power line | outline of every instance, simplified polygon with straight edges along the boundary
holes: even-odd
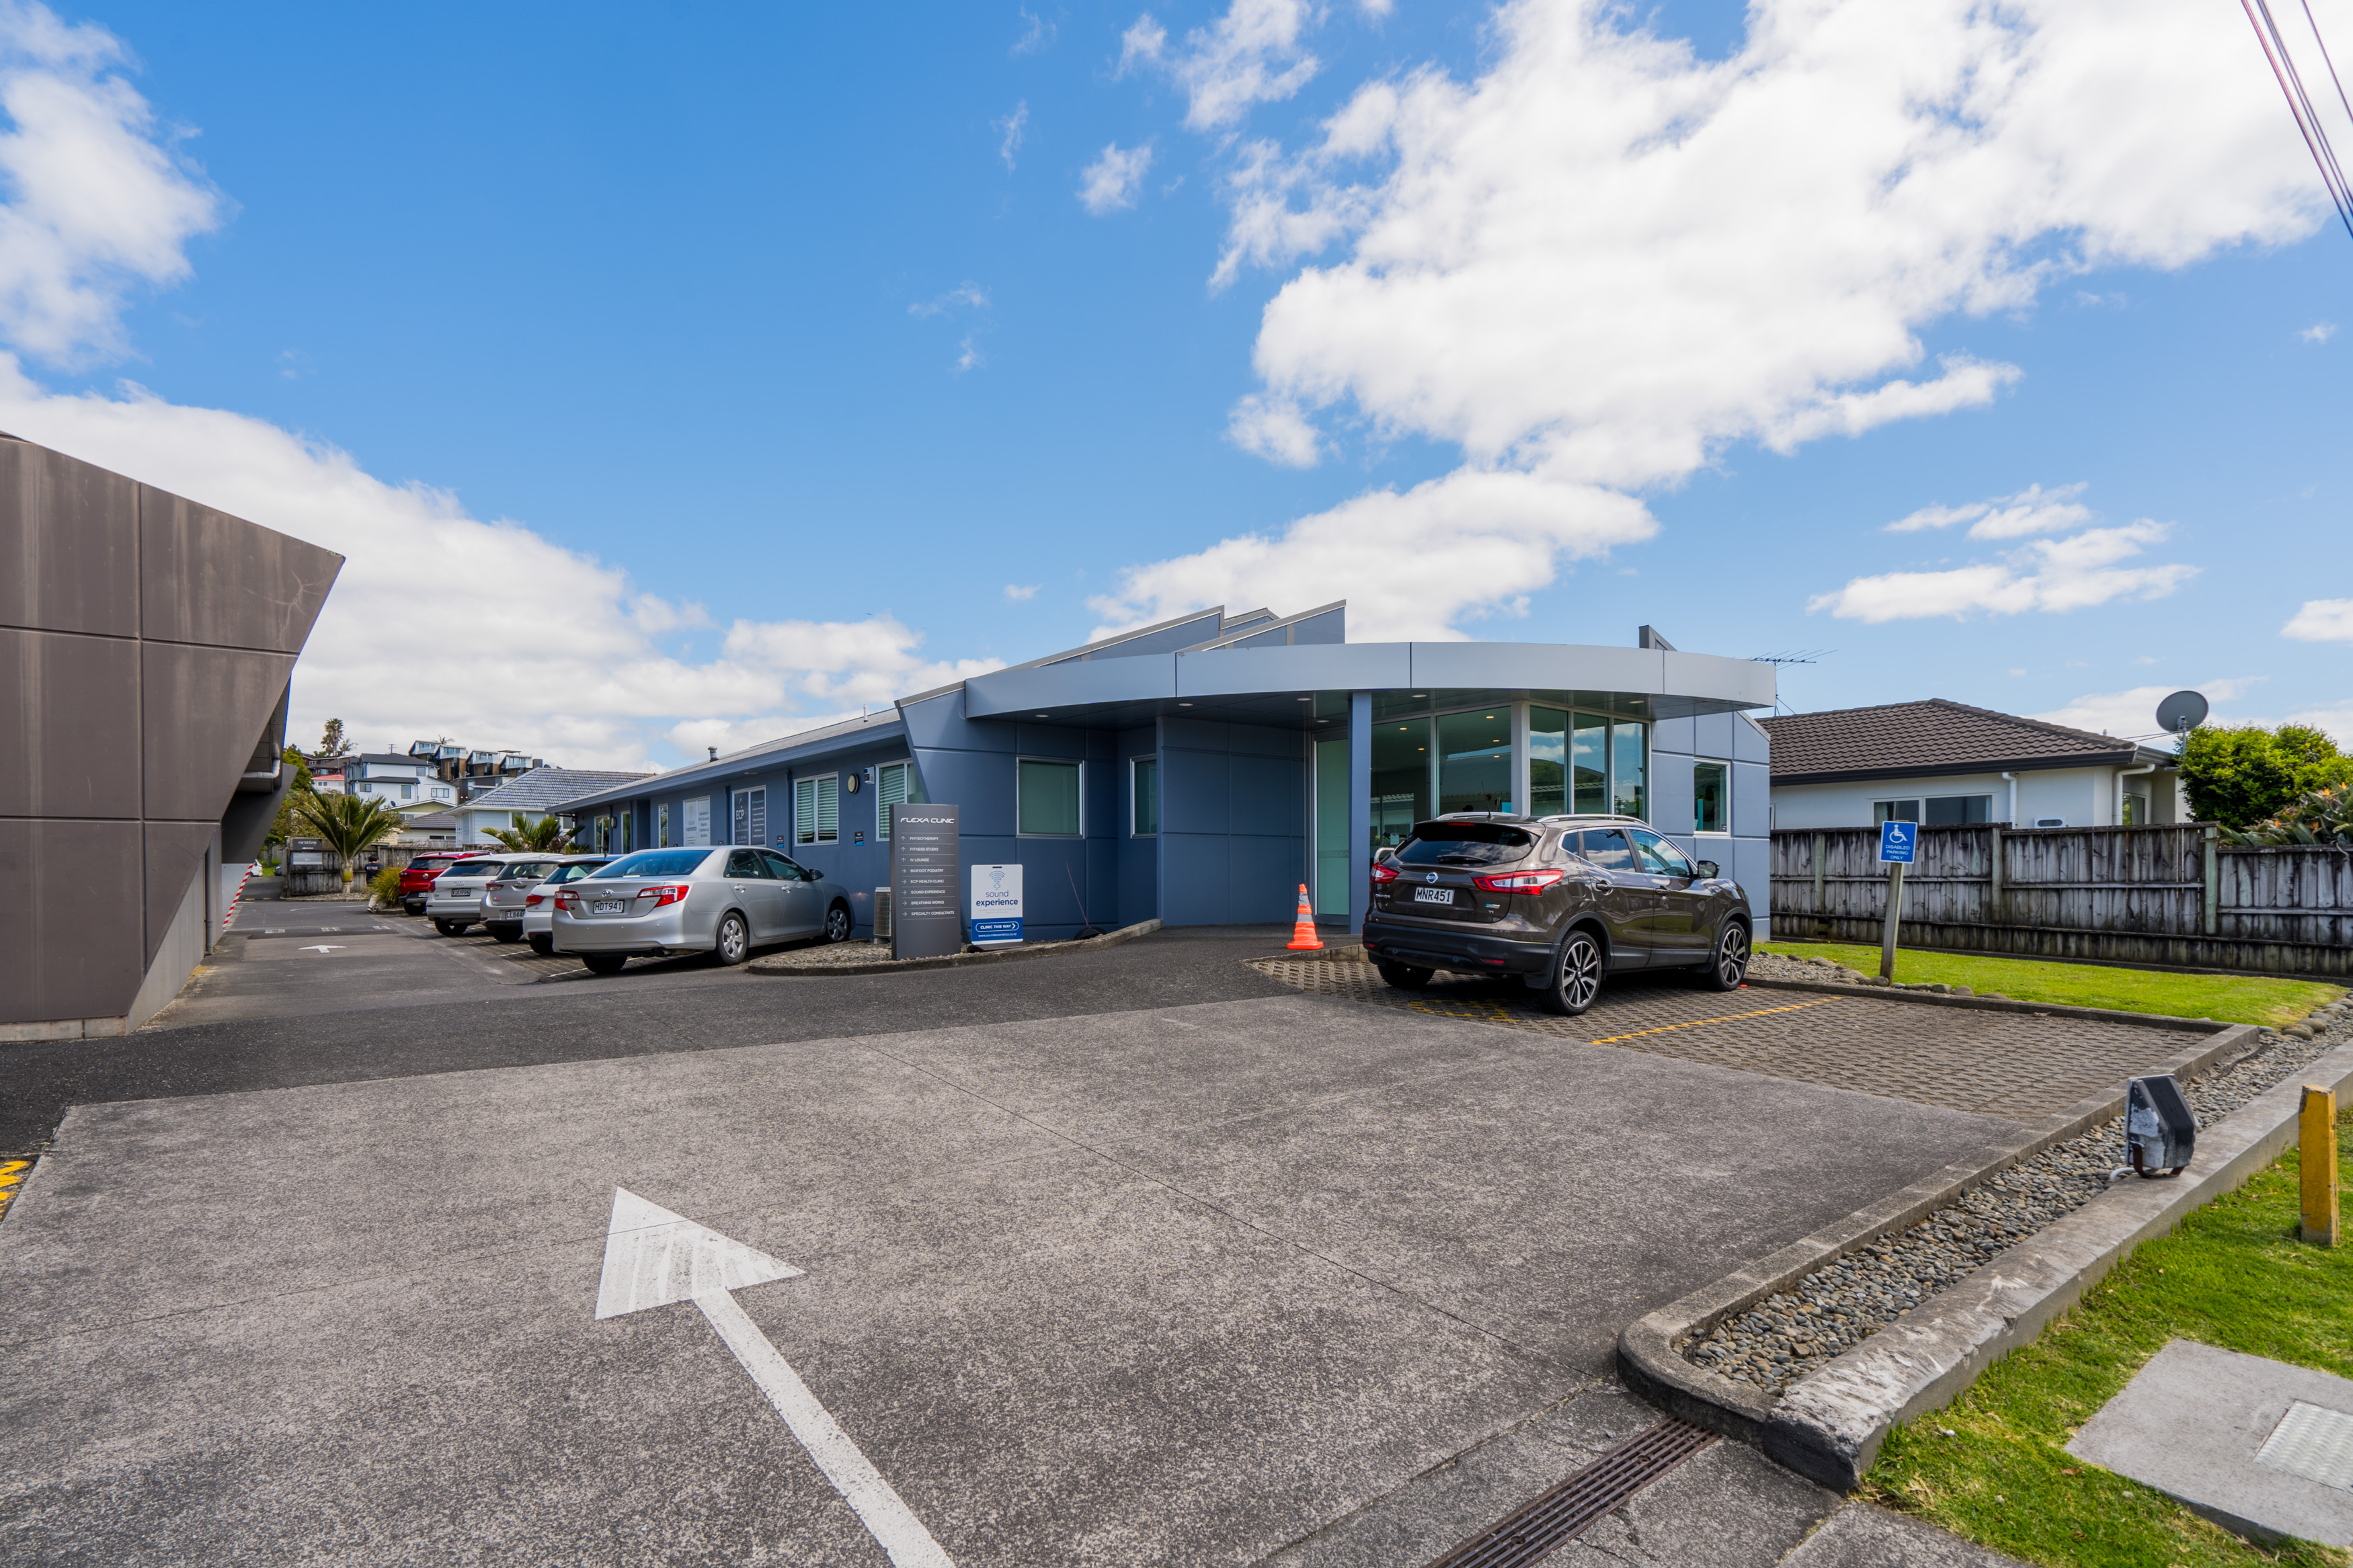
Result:
[[[2241,0],[2245,11],[2315,162],[2348,236],[2353,236],[2353,184],[2348,184],[2266,0]],[[2341,103],[2348,104],[2348,118],[2353,118],[2353,103],[2348,103],[2306,0],[2300,0],[2333,83],[2337,86]]]

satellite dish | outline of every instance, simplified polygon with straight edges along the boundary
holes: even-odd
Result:
[[[2156,711],[2156,720],[2162,730],[2178,734],[2195,728],[2205,721],[2209,713],[2208,700],[2196,690],[2182,690],[2172,693],[2161,701]]]

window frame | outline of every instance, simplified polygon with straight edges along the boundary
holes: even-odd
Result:
[[[1067,758],[1016,754],[1016,837],[1068,840],[1082,839],[1085,837],[1084,761]],[[1023,770],[1032,764],[1043,766],[1068,767],[1076,776],[1073,799],[1076,829],[1070,832],[1031,832],[1023,826],[1022,787]]]
[[[1156,838],[1160,831],[1159,756],[1156,752],[1139,754],[1129,757],[1131,794],[1130,827],[1129,837],[1136,838]],[[1141,781],[1146,767],[1150,772],[1151,826],[1147,829],[1137,825],[1142,819],[1142,808],[1146,794]],[[1082,826],[1083,826],[1083,808],[1082,805]]]
[[[1873,803],[1873,826],[1880,826],[1891,821],[1907,821],[1917,825],[1921,820],[1925,797],[1900,797],[1881,800],[1876,798]],[[1895,808],[1909,807],[1913,815],[1907,817],[1895,815]]]
[[[728,816],[727,819],[728,843],[758,845],[766,839],[769,819],[766,784],[730,788],[727,793]],[[736,803],[739,797],[744,799],[744,831],[751,837],[739,840],[736,837]],[[750,798],[758,795],[758,819],[756,831],[754,825]]]
[[[793,819],[789,837],[792,848],[810,848],[839,844],[840,772],[835,772],[794,776],[791,782]],[[832,799],[833,826],[829,833],[823,829],[823,798],[829,784]],[[802,790],[807,785],[810,802],[809,819],[805,825],[802,808]]]
[[[911,757],[875,765],[875,803],[877,843],[890,842],[890,806],[900,804],[927,804],[920,796],[921,776],[913,759]],[[893,770],[903,770],[905,791],[898,801],[889,799],[885,786],[885,775]]]
[[[1730,836],[1734,830],[1732,822],[1731,763],[1721,759],[1694,759],[1693,794],[1694,807],[1694,835]],[[1707,826],[1701,819],[1698,807],[1702,795],[1699,786],[1699,774],[1702,769],[1712,771],[1721,783],[1716,797],[1721,809],[1722,820],[1718,826]]]

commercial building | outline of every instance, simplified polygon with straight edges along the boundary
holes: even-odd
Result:
[[[966,865],[1021,864],[1029,937],[1051,937],[1157,918],[1171,925],[1289,921],[1303,883],[1321,919],[1361,929],[1374,848],[1399,841],[1414,821],[1441,811],[1627,812],[1743,881],[1765,931],[1769,817],[1767,737],[1746,711],[1774,703],[1774,669],[1765,663],[1679,652],[1647,634],[1638,648],[1488,642],[1347,643],[1343,603],[1287,617],[1211,609],[897,700],[892,709],[593,793],[569,803],[583,839],[614,849],[717,843],[769,844],[853,889],[860,931],[871,929],[872,890],[888,885],[887,806],[897,802],[955,803],[961,809],[961,853]]]
[[[341,556],[26,441],[0,436],[0,879],[9,889],[0,915],[0,1038],[69,1038],[125,1033],[171,1000],[220,931],[224,868],[239,867],[259,849],[293,775],[281,761],[290,679],[342,562]]]
[[[1997,823],[2026,828],[2168,825],[2191,820],[2178,754],[2128,740],[1939,700],[1775,717],[1760,721],[1771,736],[1773,824],[1787,830],[1859,826],[1896,819],[1942,826]]]

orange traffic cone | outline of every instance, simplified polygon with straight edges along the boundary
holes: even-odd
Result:
[[[1287,945],[1288,950],[1322,950],[1324,945],[1316,935],[1308,891],[1304,884],[1301,884],[1293,938]]]

